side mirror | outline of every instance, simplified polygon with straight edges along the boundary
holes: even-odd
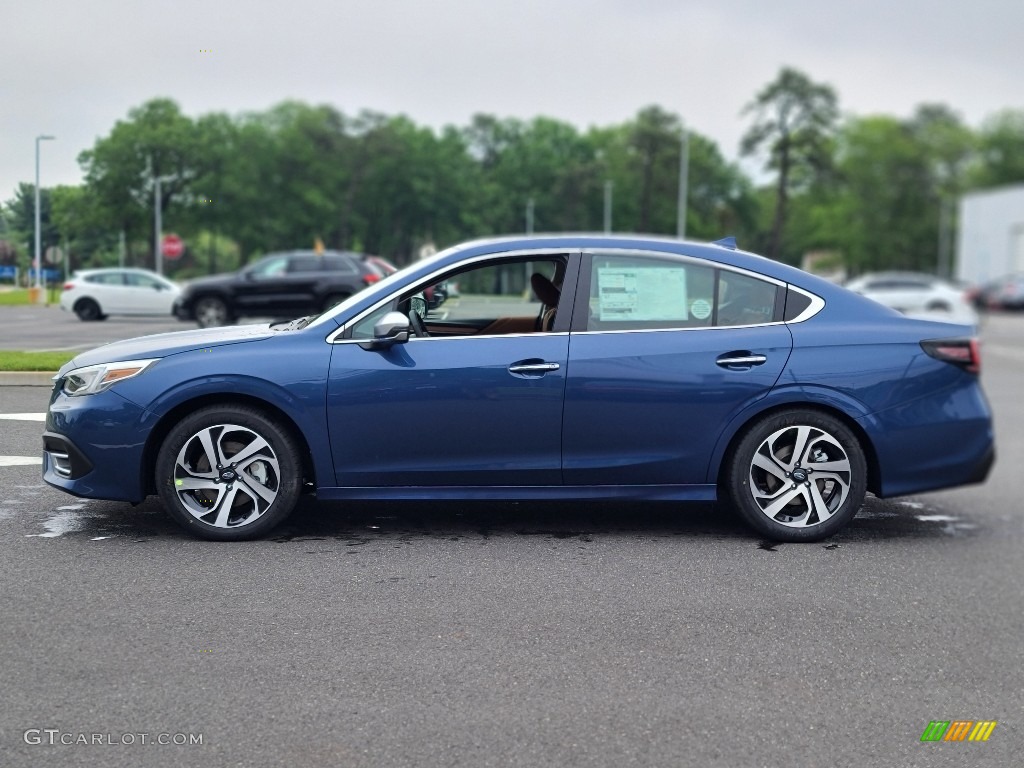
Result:
[[[428,304],[425,298],[422,294],[417,294],[409,298],[410,304],[410,310],[420,316],[420,318],[425,319],[428,311]]]
[[[367,350],[373,350],[386,349],[397,343],[404,343],[408,341],[411,327],[409,317],[399,312],[390,312],[374,325],[374,339],[358,343],[360,347]]]

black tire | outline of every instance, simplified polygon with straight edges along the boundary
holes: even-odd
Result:
[[[205,296],[199,298],[195,304],[194,314],[198,325],[203,328],[230,325],[233,321],[233,316],[226,302],[217,296]]]
[[[327,296],[322,304],[322,311],[326,312],[336,305],[349,298],[349,294],[332,294]]]
[[[743,435],[728,458],[723,479],[725,495],[748,524],[766,538],[783,542],[814,542],[830,537],[845,527],[861,508],[866,493],[867,463],[857,436],[841,421],[821,411],[796,409],[775,413],[753,424]]]
[[[221,405],[203,408],[188,416],[171,429],[160,448],[155,465],[155,484],[163,504],[173,519],[193,535],[210,540],[233,541],[252,539],[266,534],[286,519],[296,507],[303,483],[301,454],[298,444],[287,429],[258,409],[246,406]],[[217,452],[230,463],[218,462]],[[243,455],[242,461],[230,462],[237,455]],[[214,456],[207,449],[207,444],[213,447]]]
[[[99,306],[97,302],[89,298],[84,298],[75,303],[74,312],[81,321],[86,322],[94,321],[104,319]]]

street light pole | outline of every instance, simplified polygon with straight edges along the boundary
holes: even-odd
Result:
[[[606,180],[604,184],[604,232],[609,234],[612,230],[612,205],[613,183],[611,180]]]
[[[688,190],[688,172],[689,156],[688,133],[684,125],[682,130],[679,184],[678,208],[677,217],[677,235],[679,239],[685,239],[686,233],[686,217]]]
[[[35,240],[34,258],[36,299],[36,303],[42,303],[43,295],[41,291],[41,225],[40,202],[40,141],[47,140],[52,140],[56,137],[48,135],[38,135],[35,139],[35,210],[34,214]]]
[[[161,176],[156,174],[156,168],[151,155],[149,161],[150,172],[154,179],[154,261],[155,271],[159,274],[163,274],[162,268],[163,264],[161,243],[162,239],[162,201],[161,182],[179,178],[175,174]]]
[[[162,254],[161,250],[162,228],[161,205],[161,176],[155,176],[154,195],[154,247],[155,271],[162,276]]]

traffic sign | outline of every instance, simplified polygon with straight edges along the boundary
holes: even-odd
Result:
[[[180,257],[184,251],[184,244],[181,238],[174,234],[168,234],[163,237],[161,249],[162,253],[166,258],[174,260]]]
[[[46,248],[44,255],[46,262],[50,264],[56,264],[61,263],[63,256],[61,249],[56,246],[51,246]]]

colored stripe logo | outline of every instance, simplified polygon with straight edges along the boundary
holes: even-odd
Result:
[[[930,721],[919,740],[923,742],[954,741],[958,742],[967,741],[983,742],[988,740],[997,725],[997,721]]]

